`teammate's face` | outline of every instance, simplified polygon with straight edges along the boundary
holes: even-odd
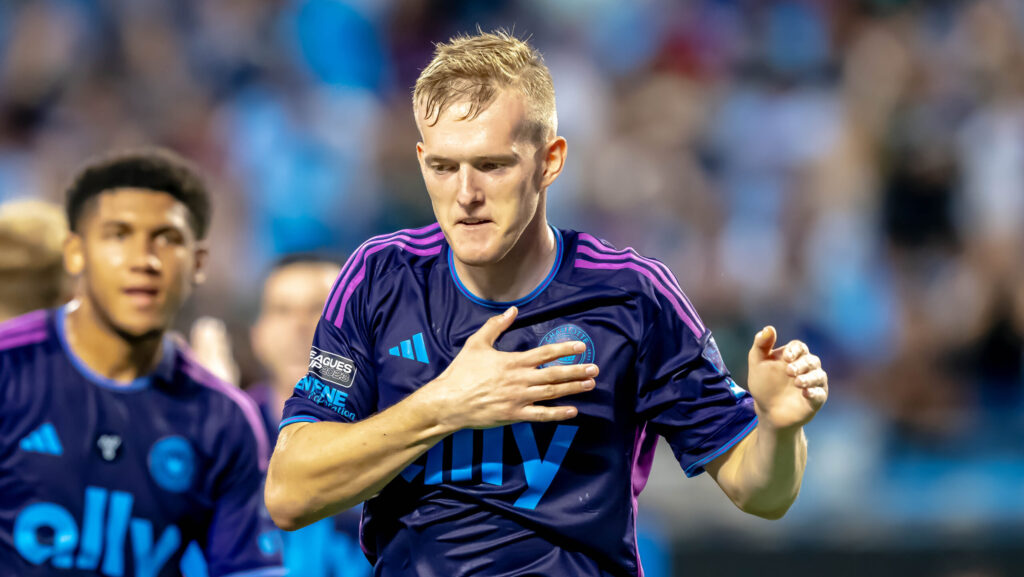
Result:
[[[94,198],[82,217],[78,234],[71,235],[65,249],[65,263],[70,274],[81,276],[81,295],[100,317],[114,329],[125,336],[141,338],[167,329],[194,285],[202,280],[201,267],[206,251],[199,246],[189,222],[188,208],[169,194],[145,189],[123,188],[105,192]]]
[[[293,384],[307,371],[311,343],[315,328],[333,283],[339,272],[339,266],[322,263],[296,263],[277,270],[265,282],[260,314],[252,332],[254,351],[259,359],[271,372],[276,379]]]
[[[543,215],[544,192],[560,171],[565,149],[565,140],[558,138],[541,146],[528,135],[525,97],[516,90],[502,90],[491,104],[473,119],[462,120],[469,107],[469,103],[456,103],[442,113],[435,124],[420,121],[422,141],[416,145],[420,166],[436,217],[457,259],[466,265],[483,266],[500,262],[517,244],[531,223]],[[546,235],[543,225],[531,229]],[[422,118],[422,110],[417,110],[417,117]]]

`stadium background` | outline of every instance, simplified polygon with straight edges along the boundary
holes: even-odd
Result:
[[[247,381],[260,377],[244,344],[264,268],[276,255],[301,249],[349,253],[367,236],[432,220],[415,157],[409,90],[436,42],[460,31],[505,26],[531,36],[553,71],[562,133],[569,141],[569,165],[549,196],[553,223],[585,230],[667,262],[717,338],[732,371],[743,377],[750,338],[765,323],[775,323],[784,338],[803,338],[819,353],[830,375],[832,399],[809,429],[810,457],[802,494],[786,518],[772,523],[736,512],[708,477],[686,481],[667,451],[660,455],[640,509],[645,523],[660,530],[677,575],[920,575],[992,577],[1024,574],[1024,370],[1024,3],[1015,1],[787,0],[215,0],[3,0],[0,4],[0,201],[27,196],[56,199],[72,170],[90,155],[115,147],[154,143],[170,146],[197,161],[210,174],[216,190],[211,277],[190,304],[182,325],[198,314],[220,314],[232,329]]]

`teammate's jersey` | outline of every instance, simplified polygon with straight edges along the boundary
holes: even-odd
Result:
[[[282,537],[284,565],[291,576],[312,577],[369,577],[372,573],[372,567],[364,558],[358,541],[359,537],[360,516],[359,509],[353,508],[311,524],[296,531],[282,532]],[[270,385],[259,383],[245,390],[259,407],[271,445],[275,444],[279,429],[280,419],[277,394]]]
[[[357,422],[393,405],[440,374],[484,321],[513,304],[520,309],[515,323],[495,343],[500,351],[523,351],[549,343],[577,340],[587,343],[586,352],[554,361],[559,364],[595,362],[600,368],[596,389],[553,402],[578,407],[578,417],[559,423],[521,423],[491,429],[458,431],[422,455],[365,505],[362,542],[378,576],[642,575],[635,540],[636,499],[647,480],[658,435],[667,439],[687,476],[693,476],[750,432],[757,424],[751,398],[731,379],[714,342],[666,266],[628,250],[620,251],[588,234],[556,229],[557,257],[551,272],[535,290],[515,302],[495,303],[472,295],[458,279],[449,247],[436,225],[374,238],[360,246],[343,269],[325,306],[314,338],[309,370],[286,403],[282,425],[323,420]]]
[[[285,574],[275,545],[276,533],[262,504],[261,481],[269,449],[255,405],[243,393],[215,379],[167,337],[162,360],[153,372],[126,385],[115,383],[91,371],[70,349],[64,334],[65,307],[54,311],[38,311],[0,325],[0,569],[0,574],[24,576],[100,575],[108,577],[147,577],[181,575],[267,577]]]

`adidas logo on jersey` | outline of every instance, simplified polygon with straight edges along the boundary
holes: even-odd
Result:
[[[57,435],[55,427],[52,423],[47,422],[28,434],[21,440],[19,445],[21,449],[30,452],[34,452],[59,456],[63,454],[63,448]]]
[[[429,360],[424,342],[423,333],[416,333],[411,340],[402,340],[399,346],[391,347],[389,351],[390,355],[429,364]]]

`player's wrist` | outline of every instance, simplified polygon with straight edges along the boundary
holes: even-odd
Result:
[[[440,436],[446,436],[464,427],[458,425],[455,411],[456,405],[434,393],[435,387],[429,386],[444,378],[443,376],[432,381],[409,396],[407,400],[410,405],[411,412],[418,428],[424,430],[429,437]]]

